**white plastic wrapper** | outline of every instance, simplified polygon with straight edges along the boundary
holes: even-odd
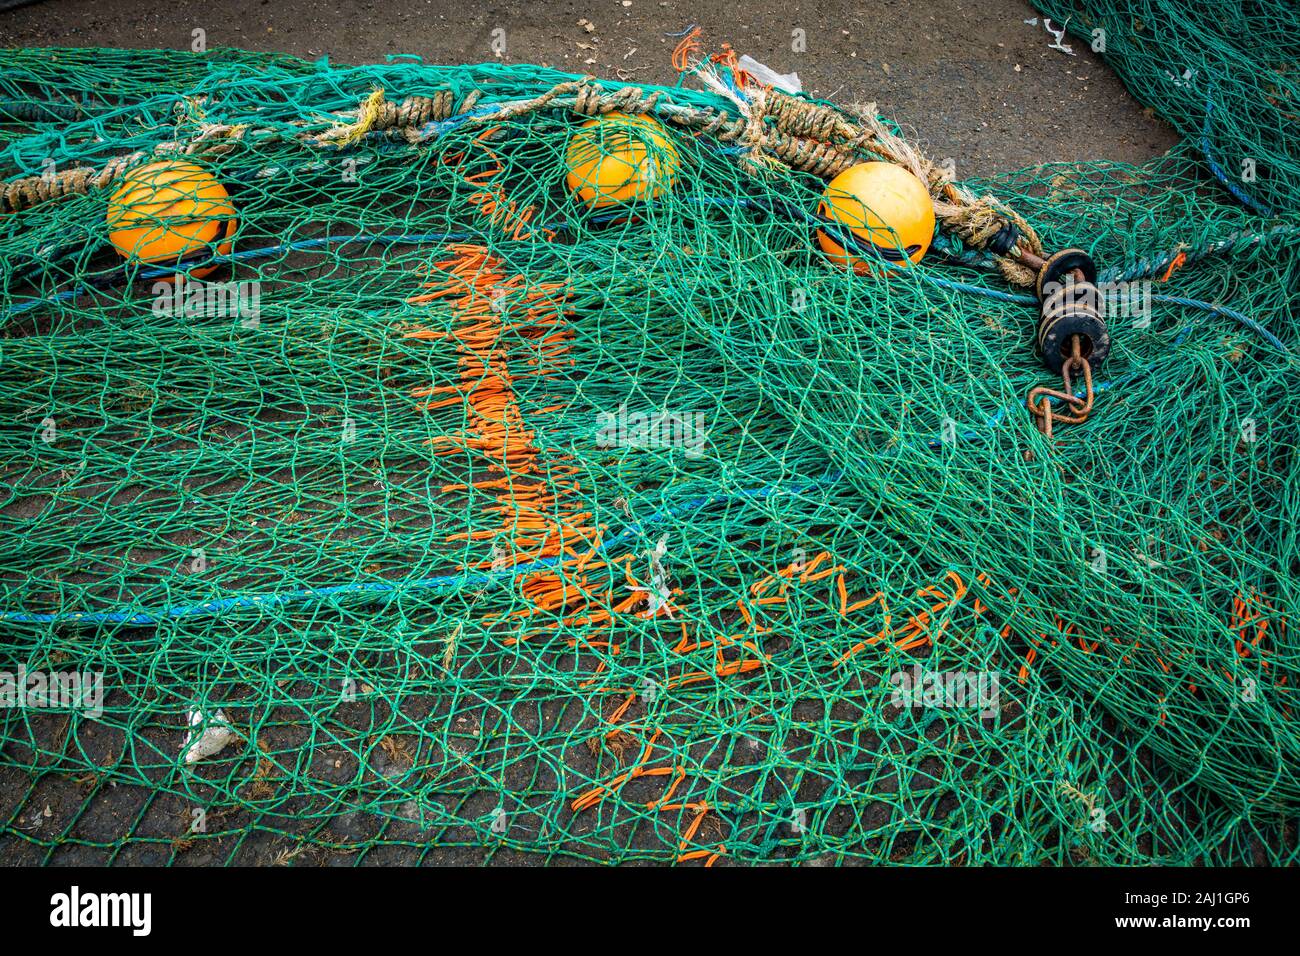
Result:
[[[205,716],[198,708],[189,712],[188,719],[191,729],[182,752],[184,764],[190,765],[217,753],[238,736],[226,720],[224,713],[220,709],[207,720],[207,727],[200,732],[199,728],[205,723]]]
[[[762,83],[772,86],[792,94],[802,92],[801,81],[796,71],[788,74],[779,74],[764,64],[745,54],[739,57],[738,67]]]

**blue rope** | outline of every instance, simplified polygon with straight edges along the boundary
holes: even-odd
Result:
[[[363,582],[266,594],[243,595],[197,604],[173,606],[156,611],[131,611],[34,613],[19,611],[0,612],[0,620],[16,623],[59,623],[156,625],[166,620],[214,616],[232,610],[269,607],[354,594],[385,595],[421,590],[456,591],[469,586],[497,584],[521,574],[554,568],[562,562],[560,555],[488,572],[465,572],[454,575],[441,575],[404,582]],[[635,535],[644,533],[644,526],[719,503],[746,498],[759,500],[779,494],[798,494],[834,483],[842,477],[842,472],[831,471],[821,478],[793,487],[776,484],[731,493],[699,496],[660,509],[647,518],[629,525],[613,537],[602,542],[596,549],[597,554]]]
[[[215,255],[201,261],[145,270],[136,278],[146,280],[174,275],[180,267],[189,268],[269,257],[285,251],[301,251],[338,243],[373,242],[388,244],[420,244],[470,240],[477,237],[472,233],[411,234],[380,234],[358,233],[350,235],[318,237],[224,255]],[[1152,299],[1199,309],[1233,319],[1260,336],[1284,354],[1290,354],[1288,348],[1260,322],[1232,309],[1190,298],[1157,295]],[[936,287],[1010,303],[1035,305],[1037,301],[1032,295],[1011,293],[982,286],[942,279],[919,267],[913,273]],[[843,246],[867,252],[877,251],[874,244],[864,243],[850,230],[824,217],[815,216],[797,207],[788,206],[784,211],[795,213],[810,225],[829,229]],[[47,297],[30,299],[16,304],[0,316],[0,326],[10,318],[47,303],[67,301],[96,288],[91,282]],[[1289,237],[1298,231],[1293,227],[1276,227],[1263,234],[1256,234],[1242,239],[1238,237],[1217,245],[1213,251],[1222,251],[1240,244],[1251,245],[1280,234]],[[700,205],[737,206],[775,211],[767,205],[742,197],[707,197],[693,201]],[[568,231],[573,227],[565,220],[545,227],[556,232]],[[126,274],[117,271],[107,276],[109,282]],[[600,222],[619,217],[612,213],[594,220]],[[976,265],[974,261],[962,260],[962,264]],[[949,253],[944,252],[946,258],[955,258]]]
[[[213,265],[266,258],[287,251],[302,251],[337,243],[370,242],[385,244],[413,244],[471,240],[477,236],[472,233],[459,233],[388,235],[359,233],[349,235],[318,237],[210,257],[189,262],[182,261],[168,267],[144,269],[135,279],[141,281],[172,276],[181,271]],[[127,276],[125,271],[119,270],[102,277],[103,285],[96,285],[94,281],[82,280],[81,284],[48,297],[23,300],[13,305],[5,312],[0,314],[0,323],[45,304],[72,300],[87,292],[94,291]]]
[[[1153,302],[1163,302],[1195,308],[1230,318],[1236,321],[1257,334],[1283,354],[1290,355],[1290,351],[1284,343],[1258,321],[1244,314],[1220,305],[1182,297],[1164,294],[1156,294],[1151,297]]]
[[[1211,171],[1218,180],[1230,191],[1232,195],[1249,208],[1265,216],[1271,216],[1272,212],[1270,208],[1256,201],[1230,180],[1215,159],[1210,146],[1210,121],[1214,106],[1213,101],[1207,97],[1205,115],[1200,142],[1200,148],[1205,157]]]

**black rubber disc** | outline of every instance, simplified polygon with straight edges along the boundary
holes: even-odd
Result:
[[[1040,301],[1044,299],[1044,290],[1054,284],[1063,285],[1063,278],[1076,269],[1083,273],[1084,281],[1095,284],[1098,274],[1097,266],[1091,256],[1083,250],[1074,248],[1059,251],[1046,260],[1039,272],[1036,282],[1036,292]]]

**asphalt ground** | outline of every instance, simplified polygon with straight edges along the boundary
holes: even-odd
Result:
[[[1066,39],[1073,55],[1058,50],[1036,11],[1024,0],[831,0],[815,3],[784,0],[720,0],[707,4],[676,0],[542,0],[472,4],[449,0],[360,0],[330,4],[321,0],[170,0],[43,0],[0,15],[0,46],[58,46],[190,49],[194,29],[203,29],[208,47],[230,46],[352,63],[379,61],[393,54],[417,54],[429,63],[528,62],[628,81],[672,84],[677,79],[669,60],[679,32],[692,25],[701,27],[706,50],[718,50],[724,42],[783,73],[797,71],[808,93],[846,103],[876,103],[883,114],[904,125],[932,157],[952,160],[959,178],[995,174],[1047,162],[1109,159],[1141,163],[1175,144],[1174,131],[1130,97],[1117,78],[1083,42]]]

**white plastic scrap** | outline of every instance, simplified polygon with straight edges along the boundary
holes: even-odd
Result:
[[[1054,37],[1054,42],[1047,48],[1059,51],[1072,56],[1076,55],[1070,45],[1061,43],[1066,33],[1066,29],[1057,30],[1053,27],[1050,19],[1045,17],[1042,21],[1045,30]],[[1022,22],[1028,25],[1034,26],[1038,25],[1038,17],[1024,19]],[[1064,25],[1068,28],[1069,18]]]
[[[801,81],[796,71],[788,74],[780,74],[746,54],[742,54],[738,61],[738,68],[752,76],[761,83],[775,87],[792,94],[800,93],[802,89]]]
[[[1062,52],[1072,56],[1076,55],[1070,46],[1061,42],[1064,38],[1069,21],[1068,18],[1065,25],[1061,30],[1056,30],[1051,24],[1050,19],[1044,18],[1043,23],[1045,29],[1054,36],[1054,41],[1048,48]]]
[[[238,736],[226,720],[224,713],[219,709],[208,719],[201,710],[193,709],[188,714],[188,722],[191,729],[182,752],[184,764],[189,765],[219,752]],[[206,724],[205,729],[198,730]]]
[[[660,560],[668,553],[666,543],[668,536],[665,532],[653,549],[644,551],[651,568],[650,587],[631,587],[632,592],[645,592],[648,606],[641,616],[649,618],[655,617],[660,610],[670,606],[671,595],[667,575]],[[672,620],[672,612],[670,607],[666,615]]]

